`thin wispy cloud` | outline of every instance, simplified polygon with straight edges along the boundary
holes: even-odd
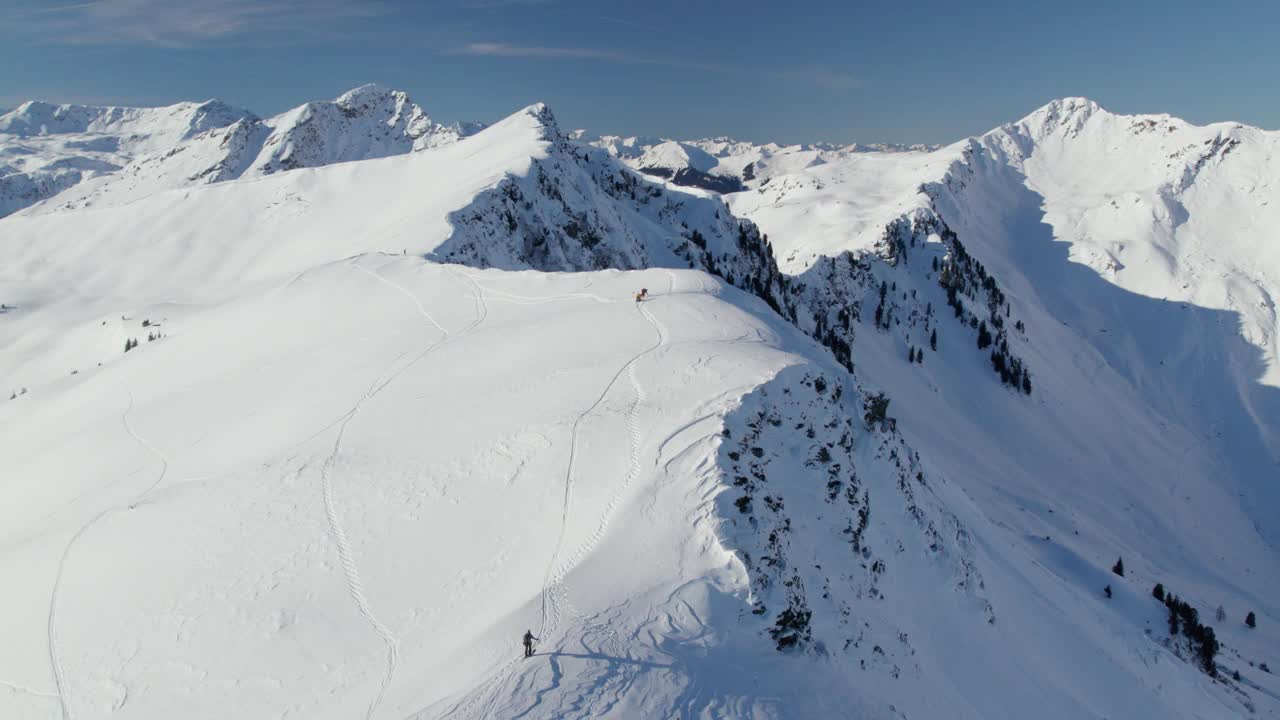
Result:
[[[760,69],[721,63],[709,63],[666,57],[641,56],[595,48],[518,45],[495,42],[478,42],[464,45],[449,51],[455,54],[515,58],[580,59],[627,64],[655,65],[707,72],[729,74],[751,74],[758,77],[787,82],[800,82],[832,90],[849,90],[861,87],[861,81],[856,76],[821,66],[812,66]]]
[[[769,76],[781,80],[788,80],[802,82],[834,90],[850,90],[862,87],[863,83],[857,76],[820,66],[802,66],[804,67],[791,68],[769,71]]]
[[[96,0],[55,5],[26,3],[5,11],[0,23],[38,43],[85,45],[147,45],[163,47],[188,47],[214,41],[254,38],[280,44],[290,44],[307,35],[333,31],[345,22],[382,15],[387,10],[381,2],[348,3],[341,0]]]
[[[662,29],[657,25],[646,23],[636,21],[618,17],[605,15],[601,15],[596,17],[601,22],[643,30],[652,31],[658,31]]]
[[[467,44],[452,51],[457,54],[480,56],[551,58],[559,57],[566,58],[588,58],[606,60],[617,62],[645,62],[641,59],[632,59],[610,51],[582,48],[534,46],[520,46],[503,43],[482,42]]]

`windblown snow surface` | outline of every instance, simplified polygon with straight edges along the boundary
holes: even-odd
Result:
[[[904,229],[894,199],[855,215],[884,236],[862,248],[825,237],[812,265],[776,264],[764,239],[715,195],[642,179],[604,150],[572,143],[537,105],[470,137],[419,152],[142,194],[123,204],[36,207],[0,221],[0,370],[15,398],[0,402],[0,609],[0,716],[30,718],[560,718],[564,717],[1203,718],[1277,715],[1280,682],[1257,666],[1277,659],[1275,478],[1266,392],[1226,309],[1143,296],[1062,257],[1018,164],[985,150],[953,149],[933,195],[912,192]],[[1000,384],[965,318],[952,319],[930,260],[957,257],[954,235],[989,267],[1027,331],[1008,340],[1033,373],[1032,394]],[[1155,581],[1195,603],[1206,620],[1224,603],[1220,680],[1211,679],[1167,631],[1164,607],[1149,594]],[[805,257],[807,228],[743,206],[752,191],[729,201],[759,219],[781,257]],[[958,191],[965,168],[993,178],[978,199]],[[905,349],[927,346],[923,328],[938,329],[938,351],[909,366]],[[885,389],[892,399],[887,419],[868,418],[866,396]],[[887,283],[888,330],[870,322],[879,281]],[[1157,350],[1176,361],[1158,380],[1148,377]],[[904,177],[935,161],[904,152]],[[535,657],[520,657],[524,630],[540,637]],[[1258,611],[1258,629],[1241,626],[1246,608]],[[1126,578],[1107,569],[1122,554]]]

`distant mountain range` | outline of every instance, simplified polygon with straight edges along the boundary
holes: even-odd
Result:
[[[266,120],[216,100],[157,108],[90,107],[29,102],[0,117],[0,154],[6,164],[0,167],[0,215],[57,197],[54,206],[68,208],[127,202],[157,190],[265,175],[285,170],[396,155],[452,142],[484,126],[475,123],[447,127],[434,123],[405,93],[369,84],[350,91],[329,102],[311,102]]]

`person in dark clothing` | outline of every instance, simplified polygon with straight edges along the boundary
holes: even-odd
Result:
[[[532,635],[531,631],[527,630],[523,637],[523,641],[525,652],[525,658],[533,656],[533,643],[539,639]]]

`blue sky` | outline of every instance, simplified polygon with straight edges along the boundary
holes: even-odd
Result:
[[[371,81],[406,90],[437,120],[494,120],[540,99],[551,105],[564,125],[606,133],[696,137],[723,134],[750,140],[948,142],[1018,118],[1057,96],[1085,95],[1118,112],[1168,112],[1198,123],[1232,119],[1271,129],[1280,128],[1280,42],[1280,2],[1157,2],[959,2],[951,0],[904,2],[724,2],[705,0],[626,2],[558,0],[444,0],[345,2],[330,0],[0,0],[0,107],[35,98],[64,102],[153,105],[216,97],[267,115]]]

